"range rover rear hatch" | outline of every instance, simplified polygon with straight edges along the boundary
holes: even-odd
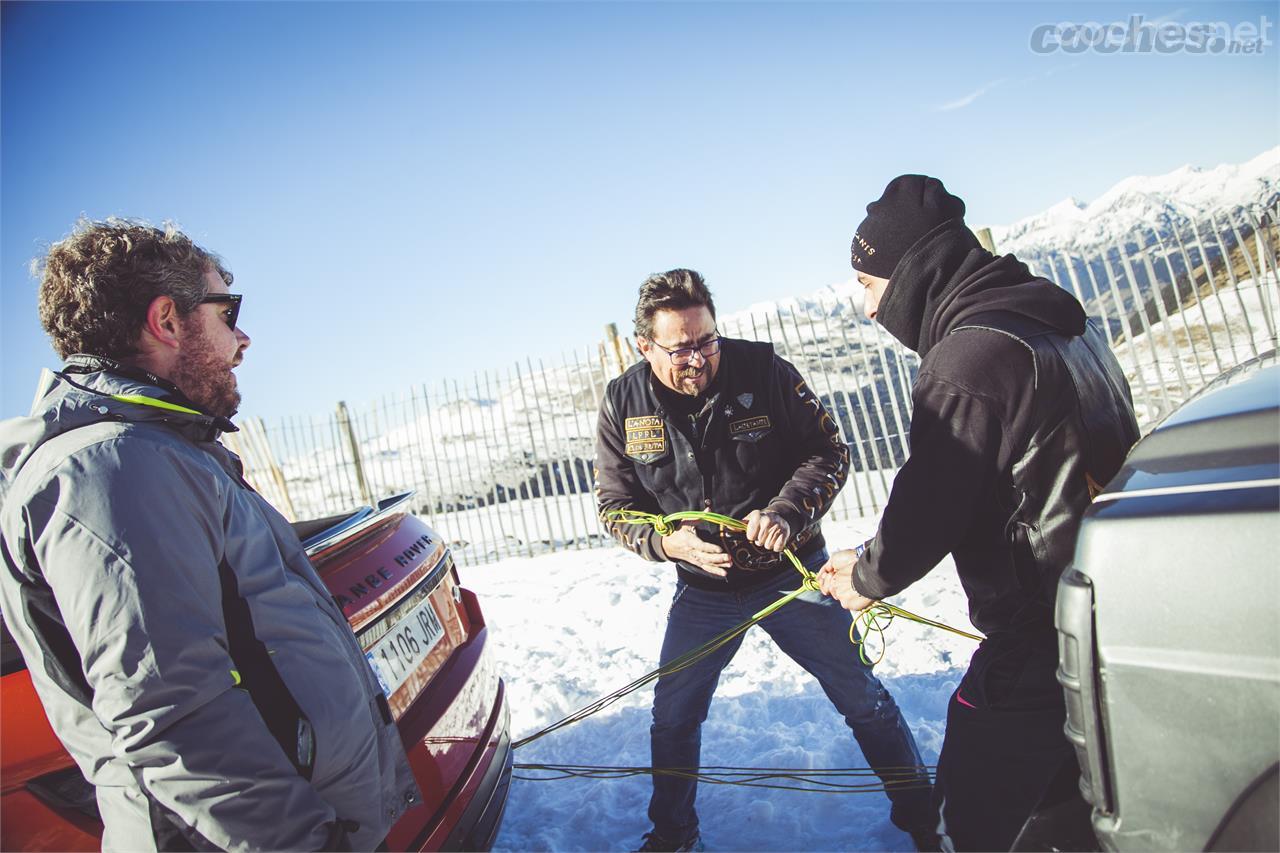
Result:
[[[304,538],[303,546],[352,627],[387,696],[394,715],[399,718],[458,647],[466,642],[472,630],[445,542],[409,512],[412,491],[381,500],[376,507],[364,507],[352,513],[308,523],[322,528]]]

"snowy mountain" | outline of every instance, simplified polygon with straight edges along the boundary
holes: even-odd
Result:
[[[1062,257],[1088,258],[1094,274],[1091,280],[1081,264],[1079,288],[1086,303],[1091,303],[1107,273],[1098,259],[1121,247],[1127,252],[1150,249],[1162,240],[1176,244],[1175,236],[1190,244],[1193,237],[1215,235],[1234,226],[1244,234],[1252,233],[1246,210],[1256,215],[1280,202],[1280,145],[1242,164],[1226,164],[1210,169],[1185,165],[1162,176],[1133,176],[1120,181],[1090,204],[1070,196],[1047,209],[1008,225],[989,225],[998,252],[1015,254],[1039,272],[1067,287],[1070,281]],[[758,327],[764,318],[822,316],[865,322],[861,314],[861,288],[853,277],[804,295],[753,304],[724,318],[727,323],[750,328],[754,317]],[[1220,258],[1223,245],[1205,242],[1205,255]],[[1127,274],[1123,268],[1109,270],[1123,286]],[[1167,285],[1169,273],[1157,267],[1155,277]],[[1177,274],[1186,274],[1184,259],[1174,260]],[[1149,282],[1142,276],[1136,284],[1146,293]]]
[[[1162,237],[1216,213],[1242,208],[1271,207],[1280,197],[1280,145],[1240,165],[1225,164],[1209,169],[1185,165],[1162,176],[1135,176],[1124,179],[1089,204],[1070,197],[1039,213],[1006,226],[990,226],[997,250],[1023,257],[1037,257],[1050,251],[1092,254],[1125,242],[1137,242],[1140,247],[1148,244],[1145,238],[1134,241],[1136,235],[1158,228]]]

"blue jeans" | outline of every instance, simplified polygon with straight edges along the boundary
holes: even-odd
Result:
[[[868,763],[884,782],[914,788],[904,791],[888,785],[892,823],[905,830],[933,828],[938,821],[929,803],[928,777],[912,735],[891,695],[847,640],[852,616],[833,599],[809,590],[759,623],[783,652],[814,676],[849,726]],[[651,732],[652,767],[658,768],[694,768],[700,765],[701,725],[706,718],[719,677],[742,643],[742,634],[692,666],[656,681]],[[669,614],[660,659],[664,664],[735,626],[797,587],[799,576],[793,571],[755,588],[737,591],[703,590],[679,581]],[[675,840],[686,838],[698,829],[695,779],[654,774],[649,816],[658,835]],[[822,549],[804,563],[814,571],[828,559]],[[910,781],[904,780],[903,768],[917,768]]]

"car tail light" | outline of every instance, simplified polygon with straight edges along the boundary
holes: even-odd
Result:
[[[1067,569],[1059,582],[1056,605],[1056,623],[1059,641],[1059,666],[1056,678],[1064,689],[1066,708],[1065,734],[1075,748],[1081,771],[1080,786],[1083,797],[1099,812],[1110,815],[1114,809],[1106,769],[1106,748],[1098,687],[1096,679],[1092,583],[1088,577],[1073,569]]]

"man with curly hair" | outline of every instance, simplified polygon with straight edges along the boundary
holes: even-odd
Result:
[[[54,729],[96,792],[105,849],[373,849],[407,806],[421,801],[387,703],[348,625],[315,572],[291,526],[244,481],[239,460],[218,442],[241,401],[234,373],[251,341],[237,325],[242,296],[229,290],[233,278],[218,258],[175,229],[113,220],[81,223],[38,264],[40,318],[65,366],[42,386],[30,416],[0,421],[0,606]]]

